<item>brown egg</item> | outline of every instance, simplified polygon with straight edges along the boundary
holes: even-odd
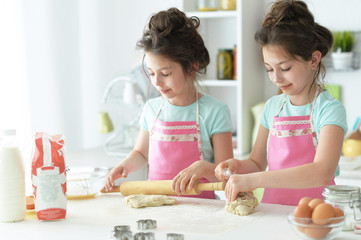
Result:
[[[306,227],[304,233],[309,237],[313,239],[322,239],[326,237],[328,233],[333,229],[331,228],[317,228],[318,225],[311,224],[310,227]],[[316,226],[317,227],[312,227],[312,225]]]
[[[335,214],[334,217],[335,218],[344,216],[344,214],[343,210],[337,207],[334,207]],[[342,219],[340,219],[331,221],[333,223],[338,223],[342,221]]]
[[[307,218],[305,219],[295,219],[296,222],[307,224],[307,223],[311,222],[312,213],[312,209],[306,204],[300,204],[295,208],[294,213],[293,212],[294,217],[299,218]]]
[[[300,232],[305,233],[305,227],[300,226],[296,226],[296,229]]]
[[[333,218],[335,215],[335,211],[333,206],[327,203],[321,203],[315,207],[312,213],[312,221],[316,224],[326,224],[330,222],[329,218]]]
[[[321,199],[316,199],[318,198],[314,199],[312,199],[308,204],[310,208],[311,206],[311,209],[315,209],[316,206],[322,203],[323,203],[325,202]]]
[[[304,197],[300,199],[299,204],[304,203],[304,204],[308,204],[312,199],[311,197]]]

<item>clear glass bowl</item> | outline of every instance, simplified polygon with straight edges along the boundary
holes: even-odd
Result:
[[[67,172],[67,199],[75,199],[90,198],[95,196],[103,187],[105,183],[109,169],[105,167],[94,167],[96,168],[88,167],[82,167],[78,168],[70,168]]]
[[[330,222],[326,224],[314,224],[311,218],[298,218],[293,216],[293,212],[288,213],[288,221],[292,229],[301,239],[310,240],[316,240],[323,239],[327,240],[334,239],[342,230],[343,226],[345,222],[345,216],[334,218],[324,219]]]

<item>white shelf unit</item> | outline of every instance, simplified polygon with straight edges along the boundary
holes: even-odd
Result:
[[[241,155],[249,153],[251,149],[253,122],[253,118],[251,112],[251,107],[263,101],[263,91],[264,73],[260,58],[260,49],[254,39],[254,35],[256,31],[261,25],[264,6],[264,1],[244,0],[237,0],[237,9],[234,11],[219,11],[201,12],[197,11],[197,1],[191,0],[181,0],[181,9],[189,16],[197,16],[201,21],[201,33],[210,55],[211,62],[207,69],[207,73],[203,83],[207,93],[219,99],[228,104],[232,117],[236,143],[235,155]],[[216,73],[216,57],[219,49],[224,48],[232,49],[237,46],[237,80],[217,80]]]

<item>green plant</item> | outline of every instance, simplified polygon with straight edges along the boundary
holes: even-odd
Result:
[[[354,32],[350,31],[335,31],[337,32],[333,32],[334,41],[333,44],[333,51],[336,52],[340,51],[343,52],[351,52],[354,44],[355,39]]]

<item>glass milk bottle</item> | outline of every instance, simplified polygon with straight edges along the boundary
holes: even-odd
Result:
[[[0,143],[0,222],[14,222],[24,220],[26,213],[25,179],[25,173],[22,156],[17,144],[16,133],[16,129],[12,129],[8,130],[3,130],[1,134]]]

